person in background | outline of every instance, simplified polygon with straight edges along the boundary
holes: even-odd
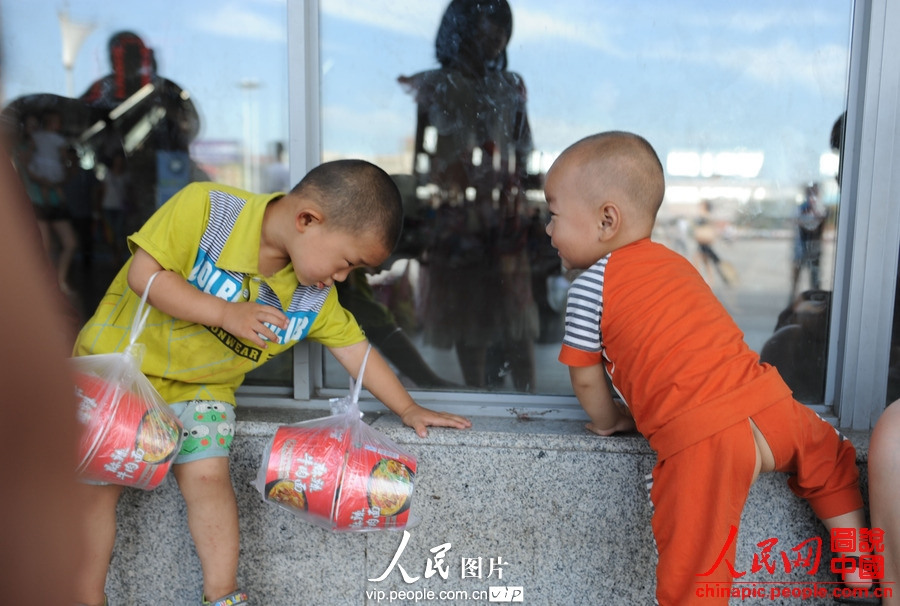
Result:
[[[43,112],[40,122],[40,127],[35,129],[31,133],[33,148],[27,168],[32,179],[40,189],[41,196],[47,206],[52,204],[61,206],[64,202],[64,193],[62,187],[65,177],[65,151],[69,144],[65,136],[61,135],[62,123],[62,117],[59,111],[51,108]]]
[[[692,233],[698,247],[697,256],[702,267],[708,283],[713,284],[712,270],[715,269],[721,279],[726,286],[733,286],[737,277],[733,266],[728,262],[723,260],[715,251],[713,247],[719,237],[719,231],[714,221],[712,203],[708,200],[701,201],[699,216],[695,219]]]
[[[790,301],[794,300],[797,295],[801,272],[805,267],[809,273],[810,289],[817,290],[821,289],[820,264],[822,248],[822,239],[828,210],[821,203],[819,199],[819,187],[817,183],[812,183],[804,187],[804,199],[797,211],[797,228],[795,236],[795,247],[792,270],[792,283]]]
[[[200,132],[201,124],[200,116],[190,91],[159,73],[156,52],[136,32],[124,30],[113,33],[108,42],[110,73],[93,82],[79,98],[79,103],[106,126],[83,142],[101,160],[111,159],[121,152],[125,153],[134,186],[125,225],[127,233],[134,231],[169,197],[189,182],[208,178],[190,157],[190,145]]]
[[[107,170],[100,186],[100,205],[106,243],[112,252],[115,264],[119,265],[124,261],[126,248],[126,222],[130,196],[133,191],[131,177],[124,152],[120,150],[113,153]]]
[[[46,256],[55,264],[59,289],[68,296],[76,294],[69,284],[69,274],[73,259],[78,247],[78,241],[70,219],[62,187],[65,177],[63,153],[68,141],[59,133],[60,113],[54,109],[43,112],[44,119],[49,127],[42,127],[40,119],[33,113],[26,113],[22,118],[21,131],[14,135],[11,143],[13,151],[12,156],[20,178],[31,201],[37,220]]]
[[[532,291],[528,241],[530,222],[525,193],[527,159],[534,146],[526,110],[526,90],[522,76],[507,69],[507,48],[512,32],[512,12],[506,0],[452,0],[444,13],[434,45],[440,68],[400,77],[398,81],[416,97],[417,113],[414,172],[418,186],[435,193],[431,199],[424,200],[426,241],[422,260],[422,314],[424,343],[442,348],[455,347],[466,385],[484,389],[489,378],[508,362],[514,388],[519,391],[535,391],[534,341],[539,333],[538,313]],[[488,351],[497,351],[500,364],[488,365]]]
[[[398,371],[420,388],[445,388],[454,387],[453,383],[440,377],[425,361],[405,330],[400,325],[391,310],[375,298],[374,292],[366,277],[370,271],[366,268],[356,268],[344,281],[336,283],[339,301],[342,306],[352,313],[370,341],[378,348],[382,355],[396,367]]]
[[[66,179],[64,185],[64,189],[71,220],[79,245],[79,251],[82,270],[88,275],[93,266],[95,251],[94,243],[95,237],[95,228],[99,214],[99,203],[100,185],[93,170],[83,168],[78,151],[74,146],[69,146],[66,153]]]

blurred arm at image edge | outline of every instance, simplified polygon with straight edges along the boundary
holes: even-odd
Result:
[[[0,464],[0,546],[0,580],[5,602],[27,604],[70,604],[75,561],[78,555],[79,508],[78,489],[75,474],[77,432],[73,389],[66,360],[70,333],[66,325],[63,300],[41,245],[37,224],[23,188],[5,150],[0,150],[0,284],[0,320],[4,342],[0,371]]]

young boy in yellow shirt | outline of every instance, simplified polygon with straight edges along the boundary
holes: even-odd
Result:
[[[569,367],[574,392],[590,419],[587,429],[602,436],[638,429],[658,455],[650,495],[654,509],[652,527],[658,551],[657,601],[664,606],[727,603],[729,598],[698,591],[699,585],[730,587],[734,578],[725,562],[734,563],[736,543],[733,539],[749,489],[761,471],[788,472],[790,489],[807,500],[827,528],[863,528],[865,521],[853,445],[808,408],[795,401],[778,373],[746,346],[741,332],[700,275],[684,257],[649,239],[664,195],[664,170],[648,141],[628,132],[608,132],[585,138],[565,150],[549,169],[544,187],[551,218],[546,230],[566,269],[584,270],[573,283],[568,294],[565,334],[559,360]],[[869,586],[857,569],[844,574],[844,583]],[[617,406],[606,382],[606,374],[628,407]]]
[[[355,319],[338,304],[333,282],[344,280],[355,267],[381,265],[398,241],[402,222],[401,196],[390,177],[380,168],[361,160],[342,160],[318,165],[288,194],[255,194],[211,183],[192,183],[165,203],[128,242],[133,254],[123,267],[76,341],[75,356],[120,351],[126,346],[134,312],[152,276],[156,275],[147,297],[152,310],[139,341],[147,345],[142,370],[183,421],[186,431],[210,415],[194,415],[201,410],[217,409],[228,420],[223,439],[203,449],[180,452],[172,469],[187,506],[188,523],[203,570],[203,604],[250,604],[247,594],[237,587],[239,543],[237,506],[229,472],[228,455],[234,420],[235,391],[245,374],[306,337],[325,345],[352,377],[357,375],[368,345]],[[105,604],[104,587],[115,539],[116,505],[123,488],[112,484],[86,487],[91,492],[76,600],[84,605]],[[471,422],[460,416],[432,411],[415,403],[382,357],[374,349],[369,356],[363,385],[419,435],[426,436],[426,426],[469,427]]]

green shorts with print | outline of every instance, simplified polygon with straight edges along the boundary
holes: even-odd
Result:
[[[225,402],[210,400],[193,400],[171,404],[172,411],[180,418],[183,425],[183,439],[181,449],[174,460],[174,464],[181,464],[208,458],[221,457],[228,457],[235,430],[235,407]]]

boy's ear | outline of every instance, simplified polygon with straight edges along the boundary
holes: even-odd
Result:
[[[323,215],[318,209],[306,207],[308,208],[302,208],[296,212],[295,221],[295,226],[298,232],[302,232],[312,225],[322,223]]]
[[[608,240],[616,235],[621,225],[622,217],[619,207],[614,202],[603,202],[598,210],[597,219],[598,236],[601,241]]]

